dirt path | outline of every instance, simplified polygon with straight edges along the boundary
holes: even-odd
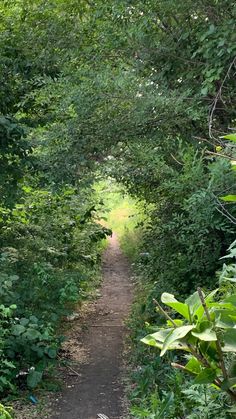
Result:
[[[88,351],[88,358],[85,364],[75,367],[78,374],[70,378],[66,377],[66,386],[62,393],[62,396],[54,407],[56,411],[51,419],[97,419],[99,414],[104,414],[110,419],[126,419],[122,402],[123,395],[122,376],[122,360],[123,342],[125,331],[124,321],[127,317],[132,299],[132,288],[130,277],[129,263],[121,251],[116,237],[113,234],[103,259],[103,275],[104,281],[100,292],[101,296],[95,304],[95,311],[88,321],[87,330],[82,335],[78,337],[78,341],[82,342],[82,351]]]

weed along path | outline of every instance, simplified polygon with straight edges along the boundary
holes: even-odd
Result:
[[[114,234],[109,241],[109,245],[103,257],[103,284],[100,291],[101,297],[96,301],[94,312],[88,319],[86,330],[78,338],[78,344],[82,344],[82,350],[88,354],[85,364],[74,366],[75,374],[66,378],[65,388],[54,408],[53,419],[94,419],[107,417],[111,419],[125,419],[123,400],[122,370],[123,362],[122,356],[125,331],[124,322],[128,315],[132,299],[132,286],[130,278],[130,268],[129,263],[121,251],[116,237]],[[76,322],[80,322],[79,318]]]

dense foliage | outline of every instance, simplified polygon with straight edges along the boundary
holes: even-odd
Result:
[[[59,127],[70,135],[66,122],[71,116],[66,118],[62,109],[59,119],[55,109],[60,101],[59,93],[54,87],[62,76],[65,59],[63,50],[69,43],[72,52],[71,41],[63,35],[62,21],[68,26],[68,20],[59,13],[63,4],[58,2],[58,14],[55,15],[49,3],[37,2],[33,4],[23,1],[14,2],[6,1],[1,4],[1,55],[0,70],[3,83],[0,101],[0,152],[1,172],[0,189],[1,193],[0,210],[0,254],[1,282],[0,323],[1,327],[0,346],[0,394],[4,395],[20,386],[34,388],[41,380],[45,371],[55,362],[62,338],[57,332],[62,318],[72,311],[74,306],[87,296],[98,277],[102,239],[110,232],[98,224],[96,218],[97,199],[92,188],[93,177],[84,170],[89,166],[87,155],[82,155],[78,167],[66,166],[65,149],[61,150],[60,139],[66,143],[66,138],[59,136]],[[67,177],[61,170],[64,160]],[[71,11],[68,3],[67,17]]]

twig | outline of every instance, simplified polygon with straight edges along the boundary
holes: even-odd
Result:
[[[222,210],[219,209],[221,208],[216,208],[216,210],[229,220],[231,223],[236,225],[236,221],[234,221],[230,216],[229,217],[227,213],[222,211]],[[225,208],[224,209],[225,211]]]
[[[67,365],[67,368],[71,370],[73,373],[74,374],[79,377],[82,375],[80,374],[75,370],[71,367]]]
[[[80,377],[81,376],[78,372],[68,365],[66,365],[66,369],[67,368],[72,371],[75,375]],[[66,362],[65,361],[59,354],[58,357],[62,362]]]
[[[161,313],[173,324],[174,328],[177,328],[178,327],[174,321],[168,314],[161,306],[157,301],[156,299],[153,299],[153,301],[157,306]]]
[[[231,160],[231,157],[228,156],[217,152],[218,153],[214,152],[211,152],[213,151],[206,150],[206,153],[209,154],[222,157],[227,159]]]
[[[175,368],[179,369],[190,374],[194,376],[195,376],[197,375],[193,372],[187,369],[186,368],[186,367],[180,364],[176,363],[172,362],[174,363],[171,363],[171,366]]]
[[[184,366],[180,364],[176,363],[171,363],[171,366],[175,368],[179,369],[190,374],[191,375],[195,377],[197,376],[197,373],[195,373],[189,370]],[[219,388],[222,383],[217,379],[215,381],[214,379],[214,384],[218,386]]]
[[[218,204],[222,209],[221,211],[219,208],[216,208],[218,212],[219,212],[228,219],[229,219],[229,221],[236,225],[236,218],[231,214],[230,213],[220,201],[216,195],[214,194],[212,195],[215,197],[216,201]]]
[[[174,157],[172,153],[170,153],[170,154],[174,161],[175,160],[179,165],[183,166],[183,163],[179,162],[175,157],[175,155]]]

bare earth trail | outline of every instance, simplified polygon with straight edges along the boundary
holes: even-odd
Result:
[[[51,419],[97,419],[99,414],[104,414],[110,419],[124,419],[126,418],[122,401],[124,393],[122,382],[122,371],[123,361],[122,357],[125,328],[124,322],[128,315],[132,299],[132,286],[130,276],[130,268],[129,263],[121,251],[116,236],[114,235],[110,240],[109,245],[103,257],[103,284],[100,291],[101,296],[95,304],[95,312],[89,319],[87,325],[87,330],[82,333],[78,338],[78,344],[82,344],[83,349],[88,352],[88,358],[86,363],[74,368],[80,374],[72,378],[66,377],[66,387],[62,392],[62,396],[54,408],[55,412]]]

